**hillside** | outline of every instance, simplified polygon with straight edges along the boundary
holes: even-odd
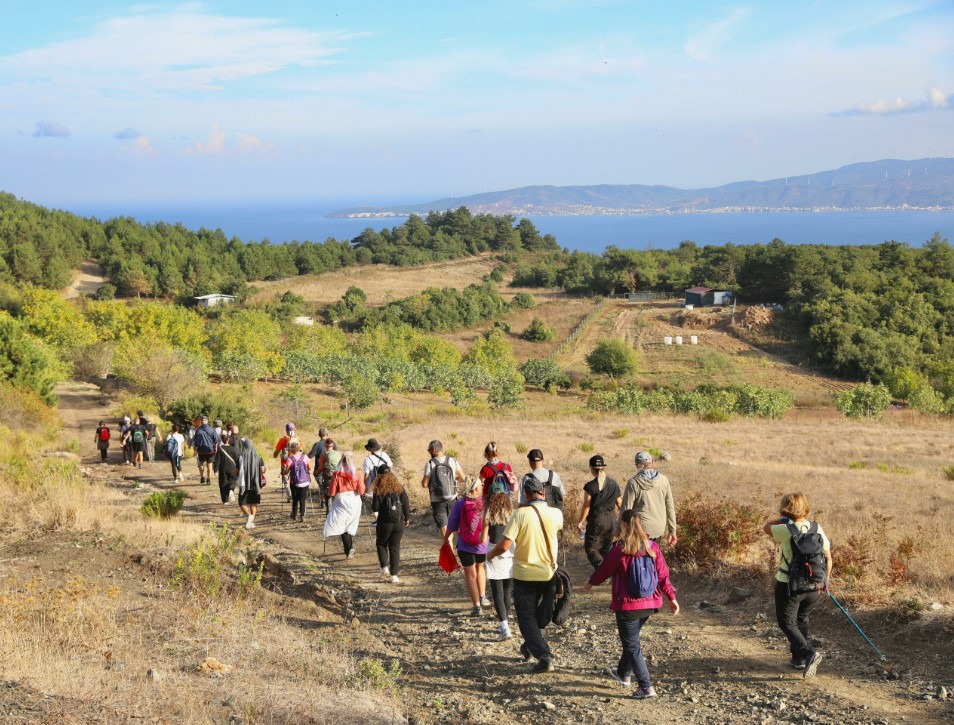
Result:
[[[533,186],[461,197],[445,198],[423,204],[347,209],[328,215],[334,217],[404,216],[466,207],[475,213],[538,215],[681,213],[724,211],[896,209],[907,208],[954,208],[954,158],[933,158],[908,161],[890,160],[854,164],[812,174],[762,181],[740,181],[713,188],[689,189],[638,184],[579,186]]]

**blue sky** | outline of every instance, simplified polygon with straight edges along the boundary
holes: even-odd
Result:
[[[485,0],[481,2],[308,2],[86,3],[50,0],[44,3],[5,3],[0,32],[0,190],[54,207],[97,202],[293,200],[420,200],[535,184],[647,183],[694,187],[807,173],[874,159],[954,156],[954,2],[914,2],[677,2],[606,0]]]

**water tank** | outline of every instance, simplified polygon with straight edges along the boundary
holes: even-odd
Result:
[[[673,343],[673,338],[670,336],[665,336],[664,339],[664,344],[666,345],[670,345],[670,347]]]
[[[682,345],[683,343],[683,337],[681,336],[676,336],[675,339],[675,344],[678,345]]]
[[[694,335],[690,336],[690,342],[693,346],[698,344],[698,336]]]

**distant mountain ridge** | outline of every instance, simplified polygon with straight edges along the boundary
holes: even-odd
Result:
[[[359,207],[332,212],[328,217],[345,218],[404,216],[466,207],[475,214],[508,214],[534,216],[600,214],[627,215],[633,214],[768,211],[818,211],[896,209],[954,209],[954,158],[935,158],[911,161],[889,160],[852,164],[835,170],[766,181],[741,181],[713,188],[693,189],[646,185],[532,186],[460,197],[444,198],[428,203],[387,207]]]

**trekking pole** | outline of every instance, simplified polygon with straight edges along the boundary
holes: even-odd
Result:
[[[886,661],[887,659],[878,649],[849,614],[841,604],[834,596],[829,589],[828,594],[831,600],[835,603],[838,608],[857,630],[869,645],[878,655],[881,661]]]

